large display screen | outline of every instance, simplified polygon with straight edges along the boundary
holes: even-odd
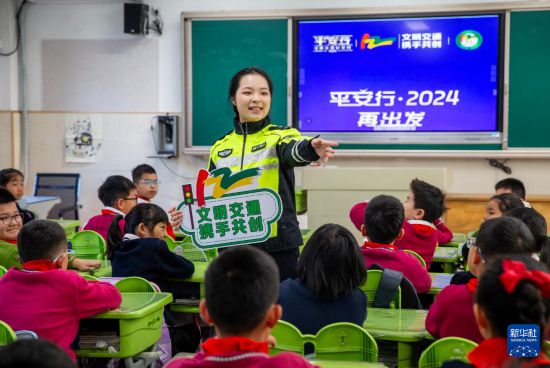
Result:
[[[302,132],[328,135],[342,141],[392,143],[482,143],[501,141],[502,40],[503,26],[502,14],[457,15],[360,19],[297,19],[294,26],[294,122]]]

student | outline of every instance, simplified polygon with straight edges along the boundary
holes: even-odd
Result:
[[[403,205],[406,220],[403,224],[404,235],[400,238],[396,240],[395,245],[400,249],[408,249],[416,252],[425,260],[427,268],[430,268],[431,263],[435,249],[439,244],[445,244],[451,241],[453,236],[452,232],[443,222],[440,218],[446,209],[445,206],[445,196],[440,189],[428,183],[415,178],[410,184],[410,190]],[[350,212],[350,217],[355,226],[360,230],[363,223],[363,218],[367,204],[366,202],[361,202],[353,206]]]
[[[0,187],[5,187],[15,198],[18,202],[24,195],[24,177],[22,172],[16,169],[12,168],[8,168],[6,169],[0,170]],[[16,203],[17,208],[22,218],[23,224],[25,224],[35,219],[36,215],[32,212],[28,210],[22,208]]]
[[[513,217],[518,219],[525,223],[530,230],[535,240],[535,256],[540,253],[539,260],[550,267],[550,240],[548,237],[547,224],[545,218],[533,208],[522,207],[524,208],[517,208],[507,212],[507,216]]]
[[[21,268],[17,246],[17,237],[23,225],[22,218],[17,209],[15,197],[6,189],[0,187],[0,265],[8,269],[14,267]],[[70,262],[70,267],[82,271],[89,271],[100,267],[102,262],[94,260],[85,260],[76,258]]]
[[[323,327],[332,323],[341,322],[349,322],[362,326],[366,318],[367,308],[367,299],[363,291],[358,287],[366,281],[366,269],[364,260],[354,236],[346,229],[340,225],[334,224],[326,224],[317,229],[308,241],[300,256],[298,266],[298,278],[284,280],[280,286],[279,302],[284,310],[282,319],[293,324],[304,334],[315,334]]]
[[[123,217],[119,215],[110,225],[107,244],[107,256],[111,261],[112,275],[116,277],[139,276],[155,283],[164,291],[170,291],[168,285],[168,278],[188,278],[194,273],[193,263],[171,251],[164,240],[166,236],[166,228],[168,221],[167,214],[157,204],[143,203],[132,208],[124,218],[124,234],[120,230],[120,223]]]
[[[212,144],[210,154],[208,170],[227,167],[235,171],[253,168],[261,168],[259,182],[262,187],[268,188],[278,193],[282,202],[282,216],[272,227],[271,237],[265,241],[254,245],[269,253],[273,257],[279,268],[281,280],[297,277],[298,247],[303,244],[296,213],[294,167],[304,166],[316,161],[323,164],[334,155],[333,147],[338,143],[317,138],[308,138],[301,135],[299,131],[293,128],[274,125],[270,122],[269,114],[273,89],[273,83],[265,71],[254,67],[239,70],[231,79],[229,89],[229,96],[235,115],[233,122],[233,130]],[[178,218],[172,215],[173,226],[178,224]],[[177,216],[182,217],[183,213],[179,210]]]
[[[517,195],[510,193],[503,193],[494,195],[490,198],[487,204],[484,219],[485,220],[496,218],[506,215],[507,212],[512,210],[516,208],[521,208],[525,207],[525,206],[521,199]]]
[[[496,195],[506,193],[510,193],[514,194],[520,198],[525,202],[526,196],[526,192],[524,184],[520,180],[513,178],[506,178],[497,182],[494,187]]]
[[[0,349],[0,368],[18,368],[22,367],[43,368],[75,368],[77,367],[66,352],[48,340],[42,339],[33,340],[31,339],[18,340],[5,346]]]
[[[158,179],[155,169],[151,166],[147,164],[140,164],[132,170],[132,178],[137,190],[137,194],[138,198],[137,203],[151,203],[152,199],[157,195],[160,182]],[[172,226],[169,221],[166,228],[167,235],[175,239],[176,239]]]
[[[508,256],[497,259],[489,265],[480,280],[475,297],[474,312],[477,324],[484,340],[467,355],[471,364],[454,361],[444,363],[442,367],[473,367],[477,368],[506,367],[516,366],[521,367],[550,366],[550,361],[543,351],[542,346],[538,357],[513,358],[508,354],[507,341],[508,327],[513,324],[528,325],[536,325],[540,328],[541,346],[544,339],[545,333],[550,313],[550,275],[546,266],[526,256]]]
[[[147,164],[140,164],[132,170],[132,179],[137,189],[138,203],[150,203],[153,198],[157,195],[158,191],[158,187],[160,183],[157,176],[155,169],[151,166]]]
[[[98,196],[105,207],[101,210],[101,214],[90,218],[87,223],[83,226],[83,230],[92,230],[97,232],[107,241],[109,225],[119,215],[125,216],[137,203],[137,192],[135,184],[125,177],[118,175],[108,177],[98,190]]]
[[[402,236],[404,231],[402,228],[404,217],[404,208],[400,201],[395,197],[384,195],[380,195],[375,197],[370,201],[365,209],[364,218],[364,223],[361,228],[362,235],[367,238],[362,247],[362,252],[367,269],[376,264],[383,268],[390,269],[401,272],[411,282],[418,293],[423,293],[428,291],[431,286],[431,279],[427,270],[416,257],[397,248],[394,244]]]
[[[69,258],[68,247],[65,232],[59,224],[45,220],[35,220],[24,226],[19,233],[17,239],[19,255],[22,263],[22,269],[12,268],[0,279],[0,318],[15,330],[32,330],[39,336],[57,344],[69,354],[74,361],[75,355],[70,346],[76,338],[80,319],[91,317],[108,310],[118,308],[121,303],[121,296],[118,290],[110,284],[101,282],[88,282],[76,272],[66,271]]]
[[[467,284],[449,285],[442,290],[430,308],[425,322],[427,331],[436,338],[455,336],[466,338],[479,343],[483,340],[475,322],[473,311],[473,296],[477,287],[478,278],[473,278]],[[497,257],[504,254],[523,255],[530,255],[534,249],[534,239],[526,225],[517,219],[509,217],[502,217],[485,221],[481,226],[476,239],[476,243],[471,245],[468,260],[471,272],[477,277],[482,275],[487,264]]]
[[[177,357],[167,364],[165,368],[210,367],[238,368],[257,367],[312,367],[303,357],[293,353],[284,352],[272,357],[268,355],[269,350],[268,341],[273,341],[269,334],[281,316],[282,308],[277,304],[279,278],[278,269],[272,258],[256,248],[249,246],[241,246],[228,249],[213,261],[207,270],[205,278],[205,299],[200,302],[201,314],[207,322],[215,326],[216,337],[208,339],[202,346],[202,350],[192,357]]]

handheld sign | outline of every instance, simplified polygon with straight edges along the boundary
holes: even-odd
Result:
[[[233,174],[229,168],[220,168],[209,173],[205,170],[201,169],[197,178],[196,188],[197,198],[193,198],[191,184],[184,184],[184,201],[178,206],[178,210],[188,205],[190,216],[185,216],[179,229],[184,233],[192,237],[194,244],[203,249],[208,249],[263,242],[272,235],[272,227],[281,216],[282,208],[281,200],[278,194],[269,188],[257,188],[257,179],[261,170],[256,168],[243,170]]]

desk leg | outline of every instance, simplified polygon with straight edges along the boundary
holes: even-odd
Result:
[[[415,356],[416,356],[414,347],[413,343],[402,342],[398,342],[398,368],[409,368],[417,366],[417,361],[415,361]]]

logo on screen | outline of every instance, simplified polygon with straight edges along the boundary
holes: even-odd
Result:
[[[476,31],[472,30],[465,30],[459,34],[456,38],[456,42],[457,46],[465,50],[474,50],[480,47],[482,43],[483,39],[480,33]]]
[[[507,349],[509,356],[522,358],[539,356],[540,350],[540,326],[533,324],[517,324],[513,325],[509,325],[507,331]]]
[[[388,46],[393,44],[393,43],[396,39],[395,37],[385,38],[383,39],[378,36],[371,36],[370,34],[366,33],[362,36],[360,47],[362,49],[368,48],[366,49],[372,49],[381,46]]]
[[[314,39],[313,52],[319,53],[323,53],[327,52],[330,53],[349,52],[353,52],[352,35],[314,35],[313,38]]]

